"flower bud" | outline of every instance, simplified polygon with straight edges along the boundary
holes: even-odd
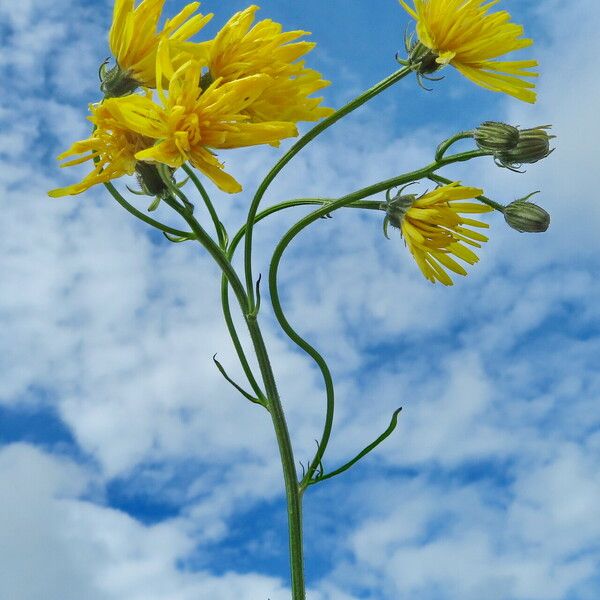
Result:
[[[521,164],[532,164],[547,157],[554,150],[550,148],[550,140],[555,137],[548,134],[546,130],[552,126],[547,125],[534,128],[521,130],[519,133],[519,139],[516,145],[511,149],[496,153],[495,157],[499,164],[505,167],[512,169],[518,168]]]
[[[101,82],[100,88],[106,98],[119,97],[125,96],[133,93],[141,84],[134,79],[129,71],[123,70],[117,65],[111,69],[107,69],[107,60],[100,67],[99,73]]]
[[[135,169],[138,182],[144,194],[149,196],[160,197],[168,191],[168,189],[160,175],[158,169],[155,164],[139,161],[136,164]]]
[[[514,148],[518,144],[520,135],[518,128],[504,123],[492,121],[486,121],[473,131],[473,137],[480,150],[493,153],[508,151]]]
[[[544,232],[548,229],[550,222],[550,215],[542,208],[524,198],[515,201],[504,208],[504,216],[507,223],[510,227],[520,232],[534,233],[537,232]]]

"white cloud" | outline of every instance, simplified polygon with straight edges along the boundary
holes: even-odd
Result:
[[[0,479],[11,484],[2,486],[0,500],[3,508],[0,518],[2,574],[0,581],[0,597],[18,600],[82,600],[114,600],[125,598],[141,600],[214,598],[220,600],[283,598],[289,593],[274,579],[255,574],[237,574],[232,572],[216,577],[204,572],[186,572],[177,566],[193,549],[196,541],[186,532],[185,523],[176,520],[146,527],[121,512],[81,499],[81,495],[93,484],[95,477],[67,459],[47,455],[30,446],[18,444],[2,448],[0,452]]]

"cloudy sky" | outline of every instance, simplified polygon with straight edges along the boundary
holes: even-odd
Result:
[[[532,53],[540,62],[539,101],[534,107],[476,88],[451,71],[427,93],[408,78],[326,134],[283,172],[265,202],[312,195],[336,196],[428,163],[439,140],[491,118],[525,126],[552,123],[558,139],[556,153],[524,174],[509,173],[482,159],[445,172],[505,203],[538,189],[538,201],[552,213],[552,226],[545,235],[527,235],[508,229],[499,215],[490,215],[490,240],[470,274],[450,289],[425,282],[397,235],[383,238],[379,213],[339,212],[296,239],[283,263],[282,296],[290,321],[327,356],[337,383],[338,408],[326,468],[340,465],[377,436],[397,406],[404,408],[395,435],[348,474],[311,488],[304,499],[309,600],[596,600],[600,595],[600,285],[597,281],[600,217],[595,178],[600,87],[593,68],[600,49],[596,28],[600,10],[595,0],[502,2],[537,41]],[[46,190],[75,181],[85,171],[57,169],[54,156],[88,133],[86,105],[99,99],[97,67],[106,56],[112,0],[4,0],[0,5],[0,198],[3,227],[0,249],[0,597],[12,600],[284,600],[288,598],[285,512],[275,440],[265,411],[239,397],[219,376],[210,358],[216,351],[229,372],[242,379],[220,316],[217,269],[195,244],[172,244],[128,215],[100,187],[77,197],[49,200]],[[326,92],[327,104],[337,107],[392,72],[408,18],[395,0],[264,0],[260,14],[312,32],[318,44],[309,61],[334,83]],[[280,333],[266,304],[262,317],[299,461],[311,457],[324,415],[324,393],[317,369]],[[214,194],[224,220],[232,230],[242,222],[251,191],[281,150],[234,151],[223,157],[247,190],[235,198]],[[262,223],[257,230],[256,271],[265,273],[273,245],[303,210]],[[244,2],[205,0],[202,10],[216,13],[209,36]],[[167,0],[166,11],[173,15],[184,2]],[[181,223],[165,210],[159,217],[177,226]]]

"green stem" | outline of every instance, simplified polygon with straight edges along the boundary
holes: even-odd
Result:
[[[283,470],[287,504],[289,543],[289,550],[291,574],[292,596],[293,600],[305,600],[302,518],[302,491],[298,484],[294,456],[284,413],[270,362],[261,332],[258,323],[255,319],[248,319],[247,322],[267,394],[268,406],[276,436]]]
[[[392,85],[396,83],[412,71],[407,67],[397,71],[350,102],[316,125],[293,145],[282,157],[269,172],[258,188],[249,209],[247,220],[244,263],[247,294],[249,298],[250,306],[254,307],[254,280],[252,270],[252,250],[253,228],[260,203],[268,187],[279,173],[296,154],[320,134],[332,125]]]
[[[186,173],[200,194],[203,200],[213,222],[219,241],[220,246],[224,248],[227,242],[227,237],[225,229],[219,218],[209,195],[205,188],[191,167],[187,164],[183,164],[182,168]]]
[[[287,335],[305,350],[317,363],[323,375],[326,391],[326,414],[323,432],[314,458],[301,482],[300,486],[303,490],[309,483],[322,460],[329,441],[332,429],[335,406],[334,390],[331,375],[325,361],[317,351],[297,334],[288,322],[281,305],[278,289],[278,271],[282,256],[290,242],[302,231],[316,220],[340,208],[348,206],[358,206],[358,202],[364,198],[400,185],[425,178],[441,167],[457,162],[462,162],[488,154],[481,151],[471,151],[454,155],[432,163],[422,168],[363,188],[334,201],[329,202],[298,221],[283,237],[277,246],[271,260],[269,272],[269,287],[274,313],[280,325]]]
[[[229,299],[229,284],[227,276],[223,274],[221,280],[221,296],[222,310],[226,324],[240,363],[249,383],[258,398],[264,398],[265,394],[258,383],[255,378],[236,330],[231,311]]]
[[[245,290],[226,254],[203,229],[187,207],[187,198],[169,179],[169,173],[159,165],[159,171],[170,191],[185,201],[182,207],[173,197],[164,199],[166,203],[182,216],[191,228],[196,237],[218,264],[231,285],[242,309],[254,348],[266,391],[267,407],[270,413],[278,444],[284,477],[287,506],[292,593],[293,600],[305,600],[301,499],[302,493],[298,484],[294,457],[288,429],[270,361],[259,325],[249,306]]]
[[[227,293],[228,285],[232,285],[245,319],[248,313],[248,301],[243,286],[228,257],[225,253],[204,230],[190,212],[185,208],[174,202],[167,199],[166,202],[183,217],[195,233],[198,240],[209,252],[221,268],[223,275],[222,289],[223,311],[227,327],[242,367],[253,390],[259,399],[264,398],[264,394],[253,375],[252,370],[246,358],[234,324],[229,305]],[[163,169],[159,166],[159,171],[170,191],[183,199],[185,204],[189,202],[181,190],[172,183]]]
[[[234,325],[230,307],[228,289],[228,278],[223,274],[221,281],[221,298],[224,317],[232,340],[242,367],[251,386],[255,393],[260,398],[265,396],[255,379]],[[288,208],[307,205],[317,205],[322,206],[331,199],[297,199],[284,202],[274,205],[257,214],[254,222],[257,223],[270,215]],[[231,261],[239,243],[243,239],[246,229],[246,224],[244,224],[232,239],[228,249],[227,255],[230,261]],[[381,210],[380,203],[372,201],[356,202],[352,207],[373,210]]]
[[[473,136],[472,131],[464,131],[458,133],[441,143],[438,147],[435,154],[435,161],[438,162],[442,161],[444,155],[451,146],[457,142],[463,139],[472,138]]]
[[[131,214],[146,223],[159,230],[172,235],[180,237],[186,237],[193,241],[194,238],[194,233],[183,231],[170,227],[155,220],[149,217],[126,201],[114,186],[109,182],[105,182],[104,185],[109,192],[117,202]]]
[[[397,425],[398,415],[401,411],[401,407],[394,412],[390,423],[388,427],[377,439],[362,450],[359,454],[339,468],[329,473],[317,477],[311,480],[307,481],[307,485],[311,485],[334,477],[349,469],[378,446],[393,433]]]
[[[277,212],[294,207],[312,205],[324,206],[334,201],[330,198],[304,198],[300,199],[295,199],[276,204],[271,206],[257,214],[254,220],[255,224],[267,217]],[[228,255],[231,260],[235,251],[246,232],[248,226],[246,222],[236,233],[229,244],[228,251]],[[350,208],[357,208],[371,210],[381,210],[381,203],[373,201],[354,202]]]
[[[259,399],[264,399],[264,393],[257,382],[247,359],[245,355],[243,347],[239,338],[231,312],[228,293],[228,278],[223,274],[221,285],[221,298],[222,309],[227,328],[235,350],[243,370],[254,392]],[[227,234],[223,225],[220,220],[208,193],[195,173],[187,164],[183,164],[183,168],[201,195],[208,210],[216,230],[221,248],[225,250],[227,243]]]
[[[259,398],[265,396],[255,379],[236,330],[231,313],[229,300],[227,276],[223,275],[221,281],[221,298],[224,317],[232,340],[242,367],[251,386]],[[254,222],[257,223],[270,215],[288,208],[307,205],[317,205],[321,206],[331,199],[297,199],[284,202],[274,205],[257,214]],[[230,261],[231,261],[239,243],[243,239],[246,229],[246,223],[237,231],[228,248],[227,255]],[[380,210],[380,203],[369,201],[357,203],[352,207],[375,210]]]
[[[261,405],[267,409],[266,399],[263,397],[255,397],[250,394],[245,390],[230,377],[221,363],[216,359],[216,355],[213,356],[213,361],[222,375],[226,381],[232,385],[240,394],[250,401],[257,404]]]
[[[188,207],[190,203],[185,195],[170,179],[169,174],[164,165],[159,165],[158,169],[164,182],[173,196],[165,198],[165,202],[179,214],[188,224],[195,235],[197,240],[203,245],[227,277],[245,315],[248,308],[248,303],[244,287],[236,272],[230,263],[225,253],[219,246],[202,227],[194,217]],[[175,200],[175,196],[179,197],[184,203],[183,207]]]
[[[427,178],[437,170],[445,166],[459,162],[464,162],[472,159],[491,155],[489,153],[478,150],[474,150],[456,154],[445,158],[440,161],[435,161],[428,165],[420,169],[370,185],[344,197],[347,199],[347,204],[353,204],[356,200],[360,200],[381,192],[409,182]]]

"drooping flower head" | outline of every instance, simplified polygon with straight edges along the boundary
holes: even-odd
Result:
[[[136,153],[136,160],[160,163],[176,168],[189,161],[224,191],[234,193],[241,191],[241,186],[231,175],[227,174],[211,149],[229,149],[256,145],[277,143],[282,139],[297,135],[297,129],[293,123],[279,121],[252,123],[244,110],[257,99],[272,82],[267,75],[255,75],[227,83],[217,80],[204,90],[200,86],[201,64],[191,60],[174,70],[169,57],[169,46],[162,42],[157,61],[158,94],[161,104],[156,103],[148,96],[131,95],[104,101],[117,116],[121,125],[143,137],[155,140],[155,144]],[[160,88],[163,71],[169,80],[168,91]]]
[[[109,44],[118,66],[118,70],[112,72],[114,78],[127,78],[133,82],[127,93],[136,88],[135,83],[152,88],[156,87],[155,65],[158,46],[161,40],[166,39],[172,42],[184,42],[200,31],[213,15],[192,15],[200,7],[200,2],[193,2],[187,5],[174,17],[166,21],[162,30],[158,32],[158,25],[165,0],[144,0],[135,8],[135,0],[115,0],[112,23],[109,35]],[[110,93],[108,95],[122,95],[119,93]]]
[[[426,58],[420,52],[420,60],[428,61],[428,73],[436,69],[430,65],[433,61],[440,66],[450,64],[474,83],[492,91],[502,92],[532,104],[536,99],[533,83],[522,78],[538,76],[530,70],[538,65],[536,60],[505,61],[497,59],[513,51],[528,47],[533,43],[531,39],[522,37],[524,33],[523,26],[510,22],[511,16],[507,11],[487,12],[501,0],[414,0],[414,7],[410,7],[405,0],[398,0],[416,22],[416,30],[420,43],[431,52]]]
[[[76,195],[99,183],[104,183],[122,176],[134,174],[137,161],[135,154],[149,146],[154,142],[122,125],[112,112],[112,107],[110,103],[106,102],[98,105],[90,105],[91,115],[88,119],[94,124],[94,130],[88,139],[82,140],[73,144],[71,148],[59,156],[58,160],[64,160],[71,157],[77,157],[63,163],[60,167],[67,167],[93,160],[93,169],[81,182],[62,188],[53,190],[48,193],[52,197],[59,197],[67,195]]]
[[[457,181],[434,189],[418,198],[414,195],[398,195],[386,203],[387,216],[386,221],[399,228],[407,246],[424,276],[432,282],[438,281],[447,286],[454,285],[448,271],[463,275],[467,274],[465,268],[455,260],[457,258],[471,265],[479,261],[478,257],[468,246],[478,248],[489,239],[472,228],[488,228],[489,224],[463,216],[467,214],[491,212],[492,208],[479,202],[463,202],[481,196],[484,191],[478,188],[462,186]]]
[[[314,43],[298,40],[309,33],[300,30],[284,32],[280,24],[266,19],[253,24],[258,7],[254,5],[233,15],[212,41],[200,44],[187,43],[176,46],[198,57],[206,58],[210,80],[222,79],[225,84],[253,75],[269,75],[271,83],[256,100],[244,110],[255,121],[316,121],[333,113],[332,109],[320,106],[323,98],[311,98],[312,94],[329,85],[317,71],[305,67],[304,62],[300,59],[314,47]]]

